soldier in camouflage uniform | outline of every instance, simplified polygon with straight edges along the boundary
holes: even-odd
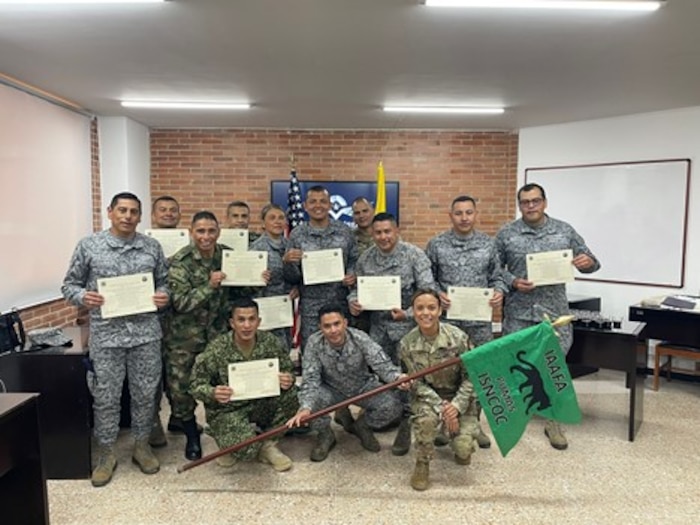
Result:
[[[301,344],[304,348],[308,337],[318,329],[318,312],[320,307],[330,302],[343,302],[347,294],[347,288],[355,284],[354,268],[357,258],[357,249],[352,230],[341,222],[330,218],[331,203],[328,190],[322,186],[312,186],[307,192],[304,208],[309,217],[309,223],[302,224],[293,229],[289,237],[289,247],[285,258],[284,275],[285,280],[299,286],[299,306],[301,321]],[[345,276],[341,282],[318,284],[306,286],[302,282],[301,262],[304,252],[341,248],[344,260]]]
[[[547,204],[545,190],[537,184],[526,184],[518,190],[517,197],[522,217],[503,226],[496,236],[496,246],[504,269],[503,277],[510,290],[505,299],[503,327],[503,333],[508,334],[541,322],[546,312],[552,319],[569,313],[565,284],[538,286],[527,279],[526,254],[567,249],[574,250],[572,264],[582,273],[590,273],[599,270],[600,264],[583,239],[569,224],[550,217],[545,213]],[[568,443],[558,422],[546,421],[545,432],[553,447],[560,450],[567,449]],[[567,353],[572,343],[572,327],[568,325],[559,329],[561,349]]]
[[[476,402],[472,385],[461,364],[431,373],[415,381],[411,390],[412,423],[416,441],[416,465],[410,481],[412,487],[417,490],[426,490],[429,485],[429,464],[434,454],[434,441],[440,425],[450,438],[456,464],[468,465],[474,452],[478,428]],[[467,335],[455,326],[440,322],[441,309],[440,298],[434,290],[420,290],[415,295],[412,303],[414,316],[418,326],[401,339],[400,346],[401,361],[410,374],[457,356],[471,349],[471,344]]]
[[[261,216],[263,223],[264,234],[249,246],[252,251],[268,251],[268,259],[267,268],[270,273],[268,285],[256,293],[256,297],[266,297],[286,295],[291,302],[299,295],[296,287],[284,280],[283,271],[288,242],[284,235],[286,223],[286,216],[284,211],[279,205],[269,204],[263,208]],[[285,348],[290,349],[292,345],[290,328],[279,328],[271,332],[279,337]]]
[[[364,332],[349,327],[342,304],[330,304],[321,308],[319,315],[320,330],[312,335],[306,345],[303,362],[303,380],[299,396],[300,408],[296,416],[288,421],[289,428],[299,426],[309,414],[381,386],[380,380],[386,383],[405,377],[376,343]],[[377,453],[381,448],[371,429],[382,429],[397,423],[402,416],[403,406],[395,391],[387,391],[360,402],[362,410],[356,421],[348,412],[348,419],[341,422],[345,430],[356,435],[365,449]],[[317,432],[317,441],[311,452],[311,461],[324,461],[336,442],[330,423],[330,416],[323,416],[312,421],[309,426]]]
[[[233,332],[221,335],[209,344],[204,352],[197,356],[193,369],[190,390],[195,397],[204,403],[209,430],[220,448],[225,448],[241,442],[255,435],[255,424],[263,431],[283,425],[298,409],[297,392],[293,367],[288,351],[275,335],[257,330],[260,323],[257,304],[250,298],[243,298],[234,302],[230,322]],[[230,401],[231,396],[236,392],[236,384],[228,385],[228,366],[233,363],[273,358],[279,359],[279,380],[281,391],[280,396],[246,400]],[[284,471],[292,468],[292,461],[277,448],[275,439],[251,445],[235,453],[223,456],[218,459],[219,466],[229,467],[239,460],[257,459],[272,466],[276,471]]]
[[[135,195],[124,192],[114,196],[107,211],[111,224],[109,229],[82,239],[76,248],[62,286],[62,294],[70,303],[90,309],[90,325],[89,348],[91,367],[87,374],[88,386],[93,396],[94,434],[99,447],[97,464],[92,473],[91,481],[94,486],[104,486],[111,480],[117,461],[113,450],[119,429],[120,397],[126,373],[130,385],[131,397],[132,433],[135,439],[133,459],[145,474],[153,474],[159,470],[159,462],[152,452],[148,440],[153,422],[155,392],[161,377],[161,342],[162,332],[157,313],[147,313],[104,319],[99,311],[105,300],[103,295],[97,292],[98,279],[144,273],[152,274],[155,287],[153,302],[158,309],[167,306],[169,300],[166,284],[167,265],[161,246],[156,240],[135,232],[141,217],[141,203]]]
[[[356,228],[354,232],[356,243],[358,250],[358,257],[362,255],[366,250],[374,245],[374,239],[372,233],[372,221],[375,215],[373,205],[364,197],[358,197],[352,202],[353,218]],[[350,317],[350,326],[357,328],[369,333],[370,327],[370,312],[364,312],[359,315]]]
[[[249,230],[248,235],[249,246],[260,237],[260,234],[250,230],[249,231],[250,213],[250,207],[245,201],[232,201],[227,207],[227,228]]]
[[[205,349],[208,343],[227,331],[228,303],[227,290],[220,285],[225,276],[221,270],[223,246],[216,243],[219,235],[218,219],[210,212],[202,210],[194,215],[190,231],[192,243],[178,251],[171,259],[168,275],[168,283],[172,299],[172,308],[166,316],[165,345],[167,380],[171,395],[173,415],[181,420],[186,437],[185,457],[190,460],[201,458],[202,450],[195,419],[196,403],[189,390],[190,376],[195,357]]]
[[[501,266],[495,247],[494,241],[487,235],[474,229],[478,214],[475,200],[468,196],[459,196],[453,200],[449,214],[453,228],[436,236],[428,242],[426,253],[431,262],[433,274],[438,285],[443,310],[448,310],[451,304],[448,291],[451,286],[465,287],[494,288],[494,294],[490,302],[492,308],[501,307],[503,295],[507,290],[501,275]],[[447,320],[468,334],[471,342],[477,346],[493,339],[492,322]],[[490,441],[487,435],[480,429],[478,440],[480,448],[490,448]]]
[[[399,364],[397,344],[415,325],[412,315],[410,303],[413,293],[419,289],[436,289],[428,258],[421,249],[413,245],[399,240],[399,231],[394,215],[387,213],[376,214],[372,224],[375,246],[368,249],[360,258],[356,266],[356,273],[359,279],[363,276],[399,276],[401,280],[401,305],[389,311],[372,311],[370,315],[370,337],[381,346],[395,364]],[[400,425],[392,449],[392,455],[406,455],[410,447],[410,427],[408,419],[408,408],[406,399],[406,416]],[[357,289],[349,294],[348,299],[351,315],[359,315],[363,310],[362,306],[357,300]]]

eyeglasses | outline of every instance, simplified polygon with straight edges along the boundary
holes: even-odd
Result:
[[[535,199],[525,200],[521,200],[519,201],[519,205],[526,208],[532,206],[538,206],[542,204],[544,200],[543,198],[533,198]]]

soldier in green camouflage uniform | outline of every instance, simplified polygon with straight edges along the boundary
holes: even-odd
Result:
[[[227,290],[220,285],[225,276],[221,270],[223,246],[216,243],[219,233],[218,222],[212,212],[202,211],[194,215],[191,228],[192,243],[178,251],[171,259],[167,282],[171,291],[172,307],[166,318],[165,342],[167,381],[171,393],[173,416],[182,420],[187,440],[185,455],[189,460],[201,458],[201,446],[195,420],[196,403],[189,391],[190,374],[196,356],[204,350],[208,343],[227,330],[228,304]]]
[[[204,353],[197,356],[193,369],[190,389],[193,395],[204,403],[210,431],[220,448],[225,448],[255,436],[254,424],[264,430],[283,425],[298,410],[297,391],[292,363],[289,357],[289,352],[274,334],[257,330],[260,323],[257,304],[251,299],[241,299],[234,303],[230,322],[233,332],[221,335],[208,345]],[[279,363],[280,396],[230,402],[230,397],[236,390],[236,385],[228,385],[228,366],[232,363],[277,358]],[[237,460],[248,460],[257,458],[262,462],[271,464],[278,471],[288,470],[292,465],[290,460],[276,448],[275,440],[269,440],[263,443],[256,443],[222,459],[221,466],[230,466]]]
[[[456,463],[463,465],[468,465],[475,447],[478,430],[476,405],[473,386],[461,364],[434,372],[417,380],[411,390],[412,424],[415,436],[416,466],[411,479],[411,486],[418,491],[428,489],[429,464],[434,454],[434,441],[441,423],[451,438]],[[418,326],[401,339],[399,352],[402,362],[408,372],[413,373],[457,356],[471,349],[471,344],[467,335],[455,326],[440,322],[441,309],[439,295],[434,290],[420,290],[414,296],[412,303],[414,316]]]
[[[364,197],[358,197],[352,202],[353,218],[354,222],[357,227],[353,231],[358,251],[358,257],[362,255],[366,250],[375,245],[372,230],[372,221],[375,215],[373,205]],[[357,328],[369,333],[370,329],[370,312],[363,312],[357,316],[350,316],[350,324],[353,328]]]

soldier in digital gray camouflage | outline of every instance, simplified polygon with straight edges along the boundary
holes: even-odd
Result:
[[[255,426],[264,431],[283,425],[294,415],[298,407],[297,390],[288,348],[284,347],[276,335],[258,330],[260,320],[257,303],[249,298],[242,298],[233,303],[230,321],[232,332],[220,335],[208,345],[205,351],[197,356],[193,369],[190,390],[195,397],[204,403],[209,430],[221,450],[255,436]],[[229,364],[269,359],[277,359],[279,363],[279,374],[280,396],[243,400],[231,400],[231,396],[236,394],[237,384],[229,384]],[[257,459],[263,463],[269,464],[277,471],[286,471],[292,467],[292,460],[279,450],[276,438],[256,443],[234,453],[226,454],[216,459],[221,467],[232,467],[237,461]]]
[[[152,453],[148,440],[153,423],[155,394],[161,377],[161,345],[162,331],[157,312],[107,318],[103,318],[101,307],[105,305],[105,296],[98,291],[98,285],[109,287],[108,278],[146,273],[152,276],[155,289],[152,301],[157,308],[165,308],[170,300],[166,285],[167,265],[161,246],[156,240],[136,232],[136,228],[142,217],[141,202],[133,193],[123,192],[113,197],[107,210],[111,228],[82,239],[76,247],[62,286],[63,296],[72,304],[90,309],[89,353],[91,366],[87,373],[88,386],[93,397],[94,433],[98,446],[97,462],[90,478],[95,487],[103,486],[110,482],[117,464],[114,448],[119,430],[120,398],[125,376],[129,381],[131,393],[131,427],[135,442],[132,459],[145,474],[158,473],[160,463]]]
[[[275,204],[269,204],[263,207],[261,215],[263,223],[263,234],[250,246],[250,250],[259,251],[266,251],[268,255],[267,269],[270,273],[268,285],[258,290],[255,295],[259,297],[286,296],[291,303],[298,295],[298,289],[284,279],[284,264],[288,256],[287,251],[288,241],[284,236],[286,224],[286,215],[283,209]],[[292,341],[290,328],[279,328],[272,331],[279,338],[286,348],[291,349]]]
[[[227,331],[228,307],[228,292],[221,284],[226,275],[221,271],[223,246],[216,242],[219,236],[219,224],[214,214],[208,211],[202,211],[194,214],[190,228],[191,244],[178,251],[171,259],[168,274],[168,285],[171,291],[172,307],[166,316],[164,341],[168,387],[170,391],[173,415],[181,421],[186,438],[185,457],[189,460],[200,459],[202,454],[200,438],[195,419],[196,402],[189,390],[190,377],[195,358],[219,335]]]
[[[453,228],[432,238],[427,244],[426,253],[431,263],[432,270],[439,289],[439,294],[443,310],[448,311],[451,305],[449,293],[451,287],[469,287],[493,289],[493,295],[489,302],[490,308],[500,308],[503,296],[507,291],[507,287],[503,281],[501,273],[501,266],[493,239],[484,233],[475,230],[478,214],[475,198],[465,195],[456,197],[452,202],[449,215]],[[445,321],[458,327],[469,335],[470,341],[477,346],[493,339],[492,321],[475,321],[446,319]],[[490,440],[484,432],[480,431],[478,441],[481,448],[490,448]]]
[[[436,289],[429,259],[421,249],[411,244],[401,241],[399,237],[399,229],[393,214],[381,213],[374,216],[372,227],[375,245],[367,250],[359,259],[356,266],[358,286],[362,286],[362,276],[396,276],[400,278],[401,291],[400,304],[391,310],[375,310],[370,312],[370,337],[382,347],[395,364],[399,364],[397,344],[415,325],[411,310],[411,298],[417,289]],[[410,427],[407,414],[399,426],[392,450],[393,455],[406,455],[410,447]],[[351,315],[359,315],[364,311],[364,307],[358,300],[358,292],[356,288],[347,296]]]
[[[475,448],[478,426],[476,401],[472,384],[461,363],[425,376],[414,381],[411,390],[412,425],[415,437],[416,464],[410,479],[411,486],[416,490],[426,490],[429,486],[429,464],[435,455],[434,442],[440,427],[450,439],[455,461],[458,465],[469,465]],[[468,336],[456,326],[439,322],[442,311],[439,295],[433,290],[419,290],[412,299],[413,314],[418,326],[401,339],[399,352],[403,364],[408,373],[413,373],[460,355],[472,348]]]
[[[296,415],[286,423],[290,428],[297,427],[312,413],[378,387],[385,383],[393,382],[405,376],[375,342],[363,331],[349,328],[342,304],[327,304],[319,310],[319,330],[310,337],[304,351],[302,382],[299,397],[300,408]],[[378,453],[380,445],[372,431],[394,426],[402,417],[403,407],[397,391],[386,391],[358,403],[362,409],[356,420],[347,408],[339,422],[346,431],[357,436],[365,450]],[[336,443],[328,415],[312,420],[310,427],[317,432],[317,439],[310,456],[312,461],[324,461]],[[408,389],[407,383],[398,388]]]
[[[538,286],[527,278],[527,254],[571,249],[573,253],[571,263],[581,273],[591,273],[600,269],[600,263],[587,246],[583,238],[568,223],[549,217],[545,212],[547,205],[545,190],[539,184],[529,183],[520,188],[517,193],[518,204],[522,217],[503,226],[496,236],[496,246],[504,269],[503,278],[509,289],[504,301],[503,333],[508,334],[541,322],[545,313],[552,319],[569,313],[565,284]],[[558,422],[547,420],[545,427],[545,433],[554,449],[563,450],[568,447],[568,442]],[[573,340],[571,324],[559,329],[561,349],[567,354]]]
[[[354,267],[357,260],[357,248],[352,231],[347,225],[330,217],[331,204],[329,192],[324,186],[316,185],[307,190],[304,208],[309,217],[309,222],[300,225],[293,229],[289,237],[289,247],[285,258],[284,275],[285,280],[299,287],[299,307],[301,322],[301,346],[304,347],[309,336],[318,329],[318,311],[324,305],[330,302],[344,302],[348,292],[348,288],[355,285]],[[345,272],[342,281],[304,286],[301,268],[301,262],[305,252],[341,248]]]

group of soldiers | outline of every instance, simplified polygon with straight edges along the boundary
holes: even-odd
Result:
[[[185,457],[191,461],[202,457],[199,426],[194,415],[197,399],[204,404],[208,431],[222,449],[285,423],[291,430],[309,425],[317,437],[310,454],[311,461],[324,461],[336,443],[330,417],[313,417],[314,412],[392,381],[405,380],[398,388],[361,400],[355,415],[348,407],[336,411],[333,418],[344,430],[356,436],[365,450],[377,453],[381,447],[373,432],[397,428],[391,453],[405,456],[415,438],[416,464],[409,483],[418,491],[429,487],[429,464],[436,446],[451,444],[456,464],[467,465],[477,447],[488,448],[491,442],[479,424],[479,406],[466,371],[459,364],[409,382],[406,375],[458,355],[493,338],[491,322],[445,320],[444,314],[451,306],[449,287],[492,288],[491,308],[503,307],[503,333],[509,333],[541,321],[544,314],[555,316],[569,312],[564,285],[536,286],[527,279],[526,254],[572,248],[574,266],[583,273],[597,270],[600,264],[571,225],[547,216],[545,190],[537,184],[526,184],[517,193],[521,218],[504,225],[494,239],[477,230],[477,200],[466,195],[455,198],[448,210],[452,228],[430,240],[425,250],[401,240],[395,216],[376,212],[367,198],[357,198],[352,205],[355,230],[331,217],[330,193],[322,186],[309,187],[303,206],[309,219],[285,236],[285,211],[272,203],[262,209],[263,235],[250,234],[250,250],[268,251],[268,267],[263,273],[264,287],[225,287],[221,263],[223,246],[217,242],[221,228],[213,212],[196,212],[189,227],[191,243],[166,261],[158,242],[135,231],[141,217],[141,203],[133,193],[116,194],[108,209],[111,227],[79,242],[63,285],[64,296],[72,303],[90,308],[90,355],[92,366],[87,376],[94,399],[95,435],[100,449],[91,482],[98,487],[110,482],[117,462],[114,451],[119,419],[119,396],[126,373],[131,391],[132,431],[136,442],[132,459],[146,474],[158,472],[159,464],[150,447],[167,444],[159,413],[162,355],[171,410],[168,430],[182,430],[186,436]],[[156,290],[153,300],[160,312],[105,319],[99,313],[104,299],[96,290],[97,278],[152,272]],[[283,295],[299,300],[302,376],[296,379],[291,360],[289,330],[260,331],[259,305],[252,298]],[[231,400],[237,385],[228,383],[228,368],[231,363],[278,358],[280,396],[249,400]],[[357,279],[366,276],[400,276],[401,304],[386,311],[366,311],[358,300]],[[346,274],[337,282],[306,285],[302,270],[303,253],[325,249],[341,249]],[[292,468],[292,461],[278,447],[274,438],[216,458],[222,468],[255,458],[280,472]],[[172,197],[161,197],[153,203],[153,228],[177,228],[180,208]],[[227,207],[227,227],[248,228],[250,208],[238,200]],[[567,440],[557,422],[547,421],[545,431],[553,448],[566,449]],[[561,348],[568,350],[572,334],[564,327]]]

